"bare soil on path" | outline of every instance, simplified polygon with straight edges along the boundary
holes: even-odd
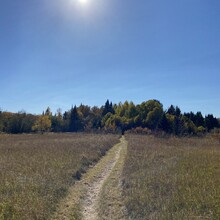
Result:
[[[89,169],[87,173],[83,175],[82,179],[75,184],[69,191],[68,195],[60,204],[56,213],[52,219],[72,220],[77,219],[89,220],[108,219],[125,219],[126,213],[121,200],[121,196],[120,177],[124,162],[124,160],[127,148],[127,143],[124,137],[122,137],[119,144],[115,145],[93,168]]]

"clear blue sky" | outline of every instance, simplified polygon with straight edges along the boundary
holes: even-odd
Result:
[[[72,105],[86,104],[101,106],[108,99],[116,103],[127,100],[136,103],[151,99],[159,99],[163,104],[165,109],[171,104],[178,105],[183,112],[194,111],[200,111],[204,114],[213,113],[216,117],[220,117],[220,0],[165,0],[88,0],[85,4],[78,0],[0,0],[0,84],[1,88],[0,99],[0,109],[16,112],[23,109],[31,113],[40,113],[50,105],[53,112],[59,107],[64,111],[70,109]]]

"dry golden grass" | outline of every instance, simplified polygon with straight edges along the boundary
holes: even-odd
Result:
[[[57,204],[67,193],[69,188],[91,164],[97,162],[100,157],[111,147],[118,142],[119,137],[112,135],[78,134],[47,134],[43,135],[1,135],[0,138],[0,220],[11,219],[27,220],[36,219],[48,219],[55,210]]]
[[[210,137],[208,138],[158,138],[150,136],[127,135],[128,144],[128,149],[127,156],[123,172],[123,194],[127,210],[131,219],[158,219],[162,220],[179,219],[220,219],[220,144],[218,140]]]

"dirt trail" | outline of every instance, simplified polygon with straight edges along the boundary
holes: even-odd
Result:
[[[95,176],[95,180],[96,179],[93,183],[85,183],[88,187],[88,189],[86,197],[84,201],[83,202],[83,219],[86,220],[97,220],[98,218],[98,204],[100,197],[100,193],[103,185],[105,181],[109,176],[111,172],[119,158],[122,144],[121,146],[120,144],[115,154],[114,158],[113,158],[105,164],[102,171]]]
[[[106,188],[106,183],[111,182],[112,177],[113,173],[118,175],[118,171],[114,171],[118,169],[119,164],[122,164],[123,160],[122,154],[125,155],[126,150],[126,142],[124,137],[122,137],[119,144],[116,145],[111,149],[108,152],[93,168],[89,169],[85,175],[83,175],[82,180],[78,181],[69,191],[68,196],[60,203],[56,213],[51,219],[58,220],[73,220],[78,219],[91,220],[95,220],[99,219],[98,214],[100,211],[100,202],[102,198],[101,192]],[[120,188],[118,183],[115,188]],[[109,217],[104,219],[113,219]],[[114,203],[114,201],[111,202]]]

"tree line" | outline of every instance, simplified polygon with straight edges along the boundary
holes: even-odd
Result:
[[[162,131],[167,133],[176,135],[201,134],[208,132],[215,128],[220,128],[220,121],[210,113],[204,117],[200,112],[195,113],[191,112],[183,114],[178,106],[171,105],[168,109],[164,110],[162,104],[157,100],[149,100],[136,105],[132,102],[125,101],[125,103],[113,104],[107,100],[104,106],[98,107],[91,107],[87,105],[74,106],[69,110],[62,113],[61,109],[58,109],[56,113],[52,113],[49,107],[40,115],[28,114],[25,111],[14,113],[4,111],[0,111],[0,132],[17,134],[18,133],[22,133],[39,132],[43,133],[47,131],[56,132],[102,131],[107,132],[119,132],[124,133],[125,131],[140,132],[152,132]]]

